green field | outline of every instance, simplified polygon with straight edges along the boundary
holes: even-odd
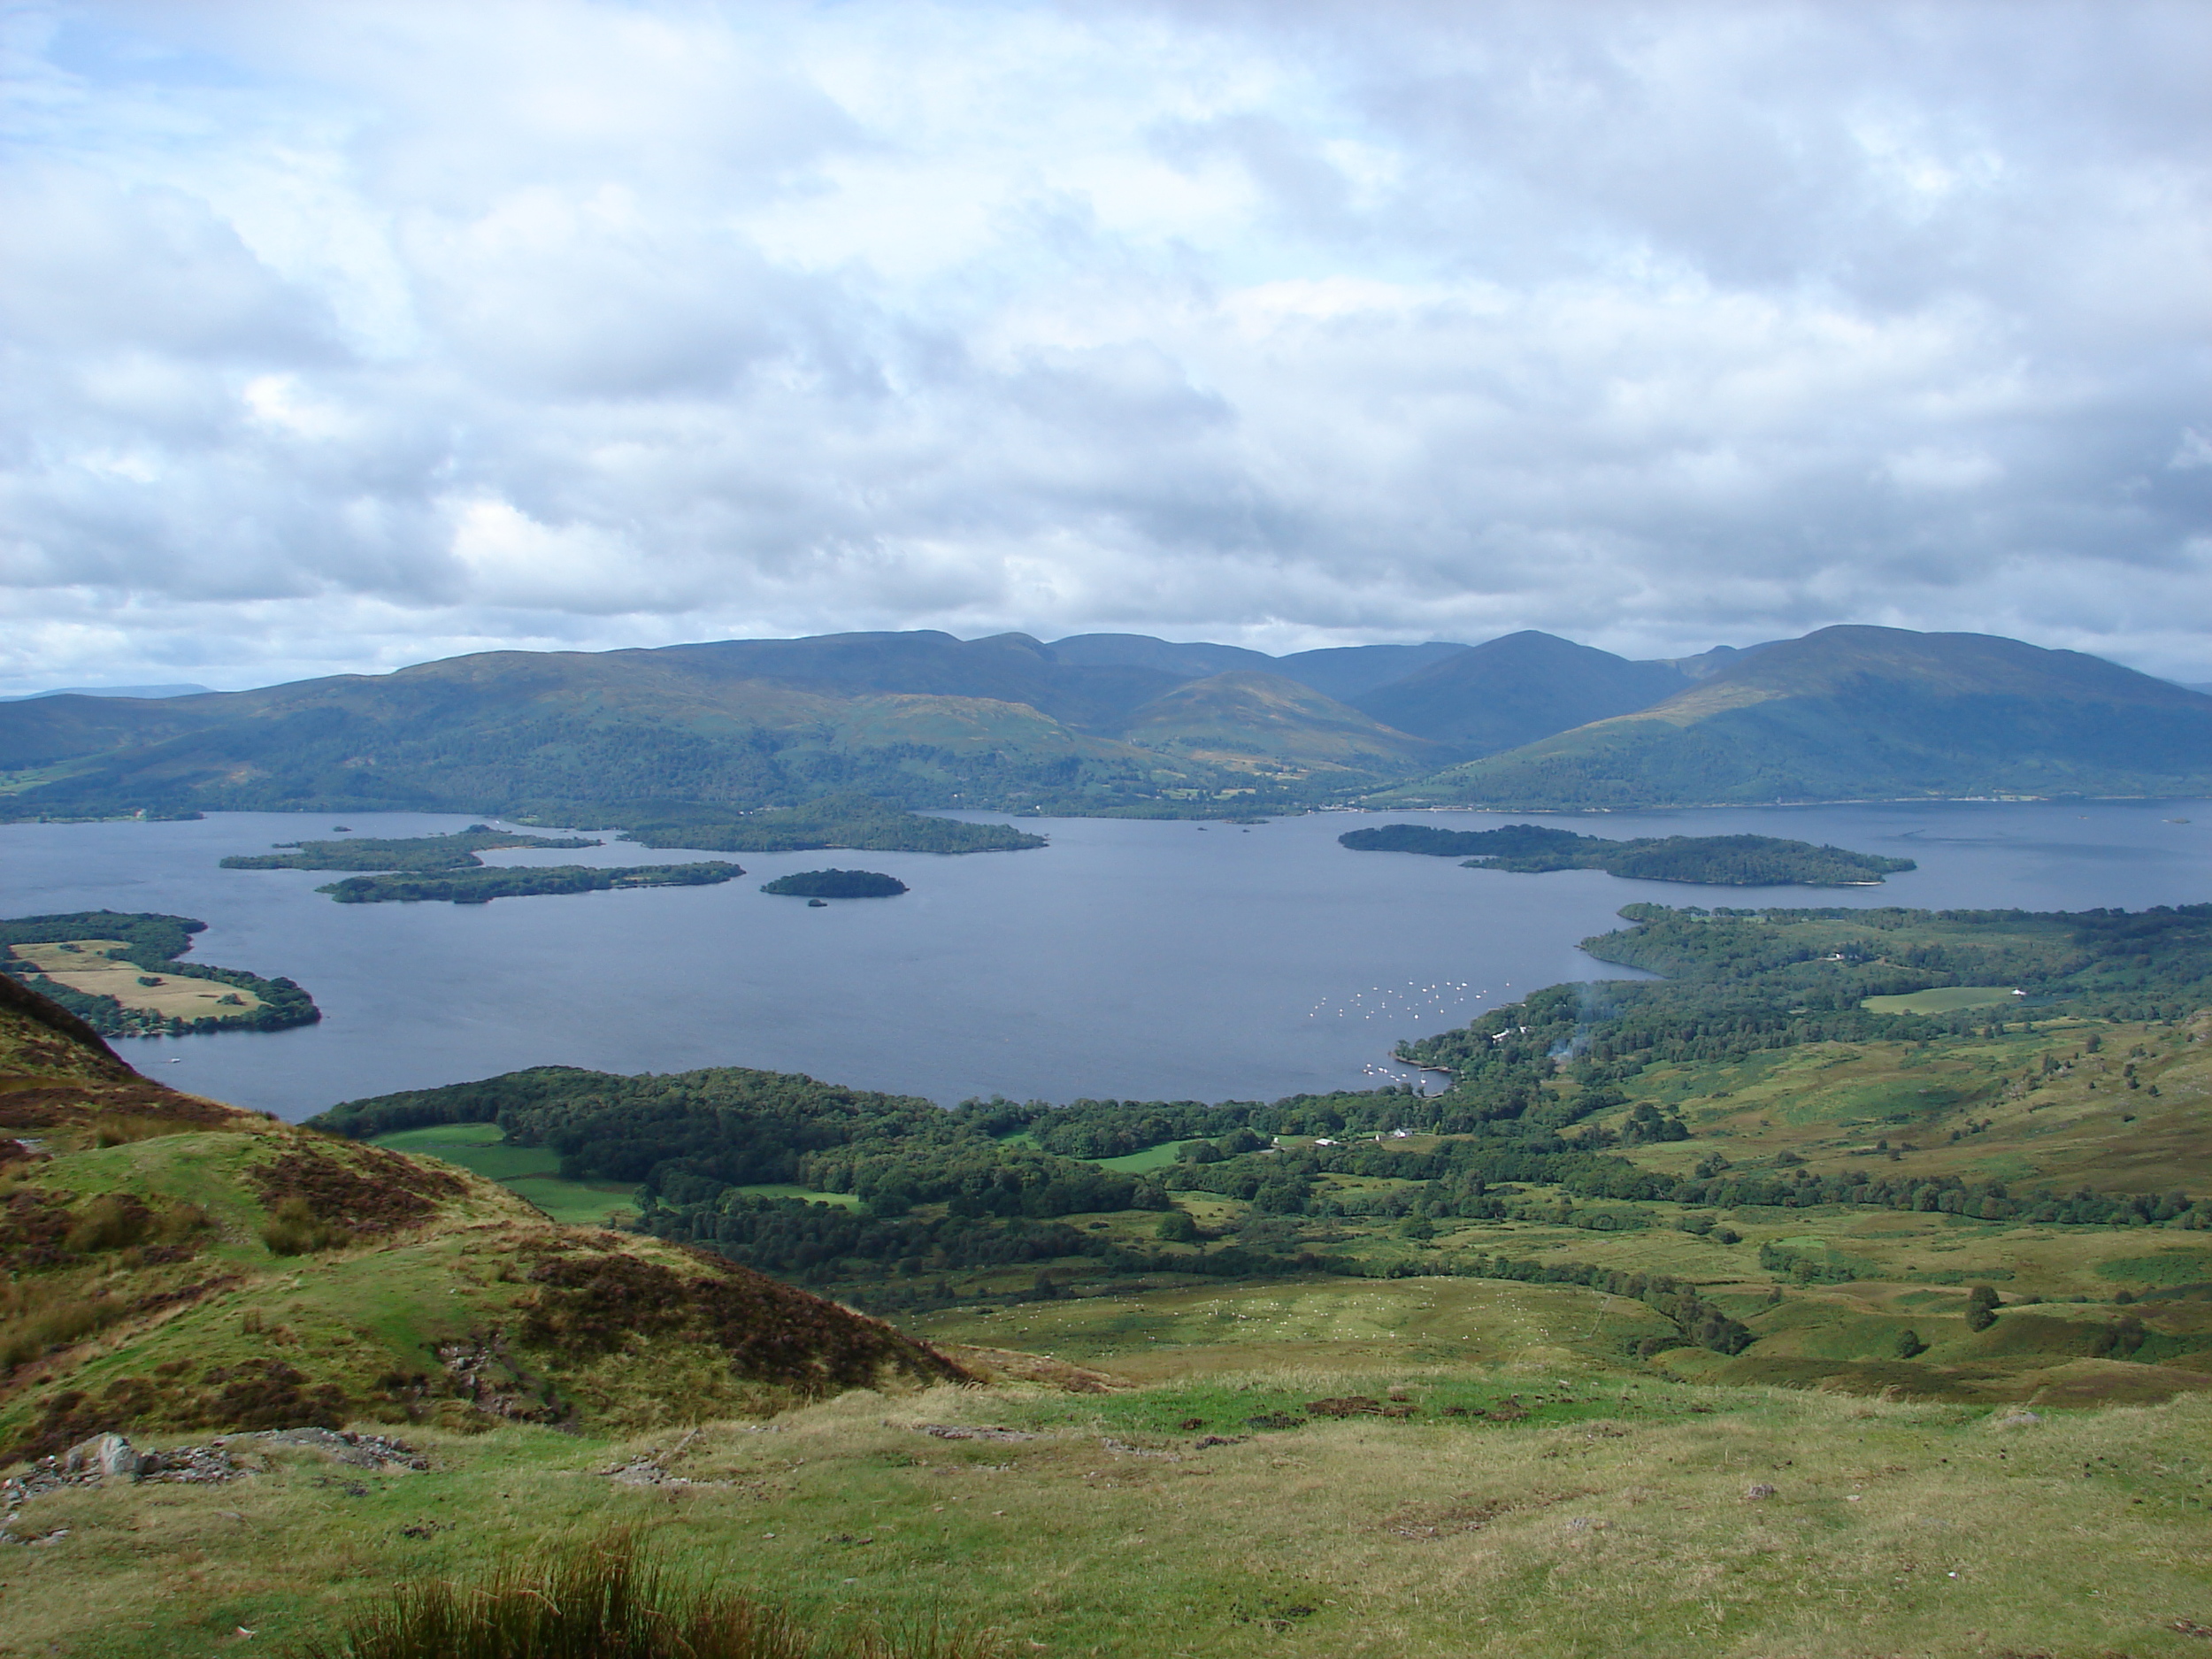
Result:
[[[848,1209],[859,1209],[860,1200],[854,1194],[826,1192],[790,1184],[768,1183],[739,1186],[735,1190],[749,1196],[758,1197],[795,1199],[812,1203],[823,1203]]]
[[[1947,987],[1900,995],[1870,996],[1863,1000],[1862,1006],[1872,1012],[1898,1014],[1940,1014],[1964,1009],[2008,1004],[2017,1000],[2013,987]]]
[[[1174,1164],[1184,1141],[1171,1141],[1145,1148],[1138,1152],[1111,1158],[1090,1160],[1104,1169],[1125,1174],[1142,1174]]]
[[[503,1145],[503,1132],[494,1123],[464,1123],[434,1125],[380,1136],[370,1143],[408,1153],[442,1158],[504,1185],[555,1220],[576,1225],[601,1225],[615,1214],[626,1219],[634,1214],[634,1185],[563,1179],[558,1173],[559,1157],[549,1148]]]

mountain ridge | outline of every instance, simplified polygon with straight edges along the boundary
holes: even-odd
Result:
[[[1385,791],[1376,804],[1590,808],[2006,795],[2100,795],[2170,797],[2212,792],[2212,697],[2079,652],[2050,650],[1993,635],[1939,634],[1847,624],[1737,655],[1704,680],[1651,706],[1594,722]]]
[[[445,810],[607,826],[710,819],[856,793],[901,806],[1115,816],[1299,810],[1359,797],[1382,806],[1493,805],[1516,810],[2015,795],[2183,795],[2212,791],[2212,704],[2200,693],[2093,657],[1988,636],[1840,626],[1800,638],[1640,663],[1532,630],[1478,644],[1354,647],[1271,657],[1240,648],[1118,635],[1077,635],[1053,646],[1018,633],[968,641],[932,630],[705,642],[598,653],[497,651],[239,692],[153,700],[66,695],[0,704],[0,818],[179,816],[205,810]]]

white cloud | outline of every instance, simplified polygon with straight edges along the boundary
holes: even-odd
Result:
[[[18,7],[4,34],[13,97],[0,284],[0,685],[179,677],[232,684],[506,645],[602,646],[852,627],[1138,629],[1271,648],[1546,627],[1618,649],[1670,655],[1851,619],[2013,632],[2202,679],[2203,532],[2212,498],[2199,365],[2212,320],[2212,121],[2193,80],[2212,19],[2186,7],[1341,4],[693,5],[686,0],[349,0],[303,9],[263,0]]]

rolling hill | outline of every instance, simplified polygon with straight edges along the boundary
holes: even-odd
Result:
[[[2089,656],[1984,635],[1840,626],[1736,655],[1707,679],[1647,708],[1583,726],[1401,786],[1375,799],[1379,804],[1572,808],[1995,795],[2179,796],[2212,791],[2212,698]]]

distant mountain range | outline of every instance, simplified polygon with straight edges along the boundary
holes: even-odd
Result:
[[[1794,640],[1669,661],[1633,661],[1536,632],[1483,642],[1354,647],[1274,657],[1233,646],[1091,634],[1048,644],[1019,634],[969,641],[927,631],[725,641],[600,653],[486,652],[374,676],[339,676],[250,691],[159,698],[64,694],[0,704],[0,818],[171,815],[205,810],[453,810],[606,825],[729,821],[733,813],[858,793],[914,805],[1132,816],[1268,810],[1335,803],[1528,810],[1995,795],[2183,795],[2212,793],[2212,696],[2095,658],[1989,636],[1839,626]]]
[[[0,703],[65,695],[84,695],[107,697],[163,698],[208,693],[211,688],[194,683],[180,683],[100,687],[65,687],[27,693],[0,695]]]

